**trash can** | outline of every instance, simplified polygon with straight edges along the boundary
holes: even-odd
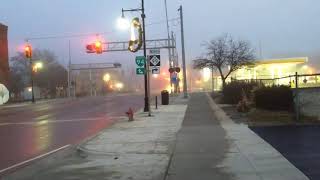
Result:
[[[163,90],[162,92],[161,90],[161,97],[162,105],[169,105],[169,92],[167,90]]]

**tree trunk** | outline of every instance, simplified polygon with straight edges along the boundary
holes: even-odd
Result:
[[[224,77],[223,73],[221,68],[218,68],[222,82],[222,89],[225,87],[226,83],[226,77]]]
[[[222,77],[221,76],[222,82],[222,88],[223,90],[226,85],[226,78]]]
[[[211,83],[212,87],[212,92],[214,92],[214,68],[212,65],[211,72],[211,82],[212,84]]]

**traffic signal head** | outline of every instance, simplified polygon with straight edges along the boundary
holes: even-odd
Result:
[[[175,72],[180,73],[181,70],[180,67],[176,67],[175,70]]]
[[[89,53],[93,53],[102,54],[103,52],[103,43],[99,40],[98,39],[95,43],[89,44],[86,46],[86,52]]]
[[[95,49],[94,51],[94,46],[92,44],[88,44],[86,47],[87,51],[87,53],[94,53]]]
[[[101,41],[96,41],[94,45],[95,46],[95,50],[97,54],[101,54],[103,50],[102,49],[102,45]]]
[[[32,49],[31,45],[26,45],[24,49],[25,53],[25,57],[28,58],[32,58]]]

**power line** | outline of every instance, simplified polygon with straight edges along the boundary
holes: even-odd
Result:
[[[109,32],[95,33],[78,34],[64,35],[48,36],[36,37],[26,38],[26,40],[36,40],[51,39],[59,39],[74,38],[81,37],[94,36],[104,34],[110,34],[114,32],[112,31]]]
[[[147,26],[161,24],[163,24],[167,22],[166,20],[160,20],[162,21],[158,21],[147,24],[145,25]],[[173,19],[169,19],[168,22],[174,22],[179,20],[179,18],[171,18]]]
[[[77,38],[81,37],[96,36],[106,34],[110,34],[115,32],[115,30],[113,30],[113,31],[97,33],[89,33],[79,34],[61,35],[44,36],[34,37],[26,38],[27,42],[29,40],[37,40],[54,39],[60,39]],[[166,20],[160,20],[162,21],[151,22],[153,23],[146,24],[146,26],[150,26],[155,25],[166,23]],[[168,20],[170,22],[175,22],[179,20],[178,18],[173,18]]]

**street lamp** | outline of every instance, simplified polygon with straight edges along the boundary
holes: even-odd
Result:
[[[123,12],[122,11],[122,15],[119,19],[118,17],[117,23],[117,27],[121,30],[125,30],[129,29],[130,25],[129,21],[127,20],[129,19],[126,19]]]
[[[119,82],[115,84],[115,86],[118,90],[119,92],[124,86],[124,84],[120,82]]]
[[[109,82],[111,78],[110,74],[106,73],[103,77],[103,81],[107,83],[108,82]]]
[[[149,60],[147,59],[146,44],[146,33],[145,22],[146,14],[145,16],[144,0],[141,0],[141,9],[132,9],[126,10],[122,9],[122,17],[124,17],[124,12],[130,12],[137,11],[141,11],[142,25],[142,30],[143,46],[143,50],[144,56],[147,61],[147,63],[145,63],[145,66],[146,72],[144,76],[145,94],[144,102],[145,100],[144,108],[144,112],[149,112],[149,116],[151,116],[150,105],[149,100],[150,94],[150,90],[149,67]]]
[[[36,72],[34,73],[38,72],[38,70],[43,68],[43,63],[41,62],[36,62],[35,64],[34,62],[33,68],[33,72]]]

